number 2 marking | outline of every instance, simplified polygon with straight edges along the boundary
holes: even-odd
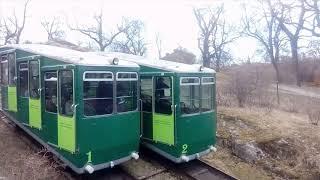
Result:
[[[182,151],[183,154],[186,154],[187,153],[188,145],[186,144],[185,143],[182,147],[183,150]]]

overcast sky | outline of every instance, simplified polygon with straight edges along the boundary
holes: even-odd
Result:
[[[145,35],[148,46],[148,56],[157,57],[155,39],[156,33],[159,33],[163,43],[163,53],[170,52],[175,48],[179,46],[187,48],[199,57],[200,53],[197,47],[198,29],[192,10],[193,7],[202,7],[221,3],[221,1],[207,0],[163,0],[159,1],[153,0],[121,0],[110,0],[106,1],[100,0],[31,0],[30,7],[27,13],[28,17],[26,26],[22,36],[22,41],[29,40],[33,42],[42,42],[46,41],[46,34],[40,23],[43,18],[49,19],[54,16],[59,16],[71,25],[80,24],[88,24],[92,23],[92,17],[99,12],[102,6],[105,23],[105,28],[112,31],[116,24],[120,22],[123,16],[128,17],[141,19],[145,24]],[[238,58],[246,59],[248,56],[252,56],[256,49],[256,41],[246,38],[240,38],[232,47],[233,54]],[[14,11],[20,14],[25,0],[0,0],[0,16],[5,16],[12,15]],[[226,15],[229,21],[235,23],[239,23],[241,16],[241,11],[240,0],[230,0],[225,2]],[[75,32],[67,32],[67,40],[77,44],[80,41],[87,41],[86,38]]]

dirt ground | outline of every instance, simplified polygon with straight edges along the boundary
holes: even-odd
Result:
[[[104,173],[114,174],[118,179],[117,172],[113,172],[111,171],[98,173],[91,177],[90,175],[78,176],[68,170],[67,171],[57,163],[52,155],[41,148],[41,146],[32,141],[32,138],[30,137],[20,129],[12,125],[5,117],[0,115],[0,180],[31,179],[50,179],[54,180],[73,179],[96,179],[96,177],[100,179],[110,179],[109,175]],[[160,180],[165,179],[175,180],[181,179],[180,176],[172,172],[168,171],[161,165],[157,163],[140,159],[136,161],[131,160],[119,166],[134,177],[138,179]]]
[[[213,165],[218,167],[234,175],[240,179],[320,179],[320,126],[311,125],[306,114],[290,113],[279,110],[266,111],[265,109],[249,108],[237,108],[219,107],[218,134],[219,140],[218,151],[207,156],[204,159]],[[242,157],[240,158],[235,155],[233,147],[235,141],[240,141],[246,143],[256,144],[257,148],[261,149],[263,157],[253,162],[248,162]]]
[[[34,146],[34,144],[29,144],[31,143],[27,136],[18,129],[9,125],[5,117],[1,117],[0,124],[0,179],[51,179],[68,179],[59,169],[58,165],[48,157],[46,153],[37,147]]]

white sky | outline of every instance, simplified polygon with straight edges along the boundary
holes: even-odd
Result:
[[[162,40],[163,48],[163,55],[168,52],[179,46],[187,48],[198,56],[200,53],[197,46],[198,28],[192,10],[193,7],[199,7],[218,4],[222,1],[215,0],[152,0],[110,0],[106,1],[100,0],[31,0],[30,7],[27,13],[28,17],[26,26],[22,36],[22,41],[29,40],[33,42],[42,42],[46,41],[46,34],[40,24],[41,20],[45,18],[49,19],[54,16],[59,16],[64,19],[70,24],[91,24],[93,15],[98,13],[103,6],[103,13],[106,24],[104,28],[111,30],[115,27],[117,23],[120,23],[123,16],[141,19],[145,24],[145,35],[148,46],[148,56],[157,57],[155,38],[156,33],[159,33]],[[251,57],[254,53],[257,45],[255,40],[247,38],[241,38],[231,48],[235,57],[245,59],[249,56]],[[241,0],[224,0],[227,18],[230,22],[239,23],[241,16],[241,8],[240,4]],[[9,16],[13,14],[14,10],[20,14],[25,0],[0,0],[0,16]],[[73,31],[67,33],[67,40],[76,43],[80,41],[86,41],[85,37]]]

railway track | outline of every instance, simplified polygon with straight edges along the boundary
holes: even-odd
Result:
[[[197,159],[184,164],[179,165],[179,167],[178,168],[187,175],[190,179],[199,180],[236,180],[236,178],[231,176],[220,170],[211,166],[206,163],[202,161]]]
[[[151,161],[155,161],[160,164],[164,166],[167,170],[175,173],[183,179],[187,178],[193,180],[236,180],[238,179],[210,165],[203,161],[198,159],[185,163],[180,164],[176,164],[155,153],[148,150],[148,149],[143,148],[140,150],[143,159]],[[150,178],[151,177],[147,177],[146,180]]]
[[[153,152],[145,148],[141,148],[140,153],[142,158],[147,161],[151,162],[155,162],[165,167],[165,170],[153,175],[137,179],[122,168],[121,165],[115,167],[111,169],[106,169],[95,172],[92,174],[87,174],[79,175],[75,173],[70,169],[61,169],[62,173],[65,174],[66,179],[78,179],[85,180],[89,179],[108,180],[145,180],[152,179],[153,177],[162,173],[170,172],[176,175],[181,179],[204,180],[233,180],[237,179],[233,177],[220,170],[215,168],[204,162],[198,159],[188,162],[189,163],[176,164]],[[0,111],[0,119],[10,128],[14,128],[18,129],[17,136],[24,136],[19,138],[24,141],[26,145],[31,146],[36,152],[36,149],[40,150],[42,146],[30,136],[22,130],[11,121]],[[53,159],[56,163],[60,162],[54,158],[48,158]],[[50,156],[55,156],[51,154]]]
[[[43,151],[42,153],[51,161],[53,161],[58,164],[61,164],[59,169],[62,174],[63,174],[65,179],[74,180],[72,179],[88,180],[92,179],[97,180],[136,180],[136,178],[135,178],[128,173],[119,166],[117,166],[111,169],[106,169],[94,172],[93,174],[83,174],[81,175],[77,174],[70,169],[65,167],[52,153],[45,151],[42,150],[43,146],[35,140],[18,126],[13,122],[9,120],[9,119],[0,109],[0,121],[1,121],[9,128],[14,129],[16,136],[28,146],[36,153],[39,153],[39,151]]]

